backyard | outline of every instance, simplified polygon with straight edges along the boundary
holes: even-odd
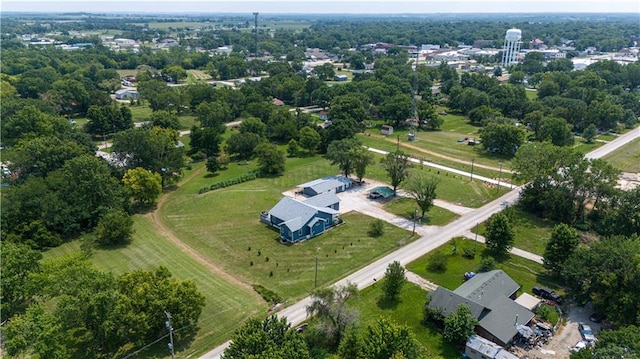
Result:
[[[478,243],[472,240],[458,237],[453,239],[437,249],[407,265],[407,269],[435,283],[448,289],[453,290],[463,283],[464,273],[473,271],[477,273],[483,258],[493,254],[485,248],[484,243]],[[545,286],[561,292],[560,287],[546,274],[541,264],[510,254],[495,259],[494,269],[501,269],[519,284],[521,285],[521,292],[531,293],[533,286]],[[436,270],[430,265],[434,259],[445,261],[442,269]],[[473,259],[465,256],[465,251],[476,253]]]
[[[401,325],[409,327],[411,331],[422,346],[424,358],[458,358],[460,354],[457,349],[443,339],[442,330],[431,325],[422,324],[423,314],[423,308],[426,301],[426,291],[412,283],[406,283],[402,289],[399,298],[396,302],[390,302],[379,299],[383,296],[381,284],[375,284],[361,291],[358,298],[349,303],[359,309],[361,327],[375,324],[379,318],[384,318]]]

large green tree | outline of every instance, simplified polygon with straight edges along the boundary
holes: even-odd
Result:
[[[247,159],[251,158],[254,153],[254,151],[260,142],[260,138],[257,134],[248,132],[246,133],[237,133],[228,138],[226,144],[226,152],[233,156],[237,157],[239,159]]]
[[[26,285],[28,277],[31,273],[38,272],[40,268],[39,261],[42,257],[41,253],[24,244],[14,243],[7,241],[6,236],[0,244],[0,255],[2,263],[2,276],[0,297],[1,319],[3,322],[15,315],[22,314],[29,305],[32,299],[28,292]]]
[[[311,357],[306,343],[300,334],[290,328],[286,318],[281,318],[273,315],[261,321],[254,318],[249,320],[241,327],[234,332],[230,346],[223,352],[222,359],[268,358],[279,359],[310,359]]]
[[[421,219],[424,219],[425,214],[430,210],[436,197],[436,191],[439,181],[436,177],[424,175],[422,172],[414,172],[409,178],[405,185],[405,189],[409,194],[409,195],[415,199],[416,203],[421,210]]]
[[[285,169],[285,159],[284,154],[280,151],[276,145],[264,142],[257,145],[254,150],[254,153],[257,159],[261,172],[268,175],[279,175],[283,173]]]
[[[341,341],[344,334],[347,328],[356,321],[358,314],[357,310],[351,307],[347,303],[348,299],[352,298],[358,295],[358,290],[356,284],[350,283],[344,286],[324,288],[318,289],[312,294],[311,303],[306,309],[309,315],[317,315],[319,322],[319,329],[325,334],[326,339],[330,346],[336,348]]]
[[[500,254],[505,254],[512,248],[515,238],[515,234],[509,219],[503,212],[498,212],[491,216],[486,223],[486,231],[485,235],[487,247],[488,248]]]
[[[579,235],[574,229],[565,224],[562,223],[555,226],[552,231],[550,240],[547,243],[543,258],[545,268],[546,268],[557,274],[561,273],[567,260],[579,245]]]
[[[399,325],[381,317],[375,324],[369,326],[359,335],[353,331],[348,334],[340,345],[338,352],[341,358],[366,359],[421,358],[419,345],[413,334],[408,327]]]
[[[501,154],[505,156],[513,156],[524,141],[524,130],[521,126],[517,126],[503,121],[490,121],[481,129],[480,134],[483,146],[487,151]]]
[[[121,245],[130,243],[132,239],[133,229],[133,218],[121,209],[111,209],[102,217],[95,228],[95,232],[97,243],[104,245]]]
[[[381,161],[382,166],[385,170],[391,181],[390,181],[394,191],[394,194],[398,186],[407,178],[411,164],[409,161],[409,157],[401,151],[388,153]]]
[[[355,147],[361,147],[361,144],[356,139],[346,138],[339,140],[330,143],[327,149],[326,157],[329,159],[332,165],[338,165],[344,176],[348,177],[352,172],[354,168],[354,159],[351,153]]]
[[[162,179],[160,174],[152,172],[144,168],[138,167],[129,170],[124,174],[123,179],[124,186],[135,201],[146,205],[155,203],[156,200],[162,192]]]
[[[161,175],[163,187],[179,178],[184,164],[184,148],[177,146],[177,142],[178,138],[175,130],[154,127],[150,129],[144,128],[134,128],[119,133],[115,136],[113,146],[113,151],[126,169],[141,167]]]
[[[474,332],[475,327],[478,323],[477,319],[472,316],[469,306],[463,304],[459,304],[455,312],[449,314],[444,321],[444,329],[443,336],[445,340],[459,347],[463,346],[468,339]]]
[[[385,273],[383,285],[383,291],[385,299],[390,300],[396,300],[403,286],[406,282],[405,269],[398,261],[394,261],[388,265]]]
[[[301,147],[305,149],[312,155],[321,143],[321,138],[317,131],[309,126],[304,126],[306,127],[301,128],[299,132],[299,138],[298,143]]]
[[[640,251],[640,237],[635,234],[629,237],[615,236],[602,238],[601,240],[592,242],[589,246],[578,247],[565,263],[562,275],[576,303],[583,304],[591,301],[595,309],[605,314],[610,321],[617,325],[627,325],[637,323],[640,317],[640,259],[638,255]]]

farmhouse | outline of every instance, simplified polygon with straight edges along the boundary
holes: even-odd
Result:
[[[514,301],[517,292],[520,286],[504,272],[500,270],[493,271],[477,274],[453,291],[439,286],[436,291],[429,293],[429,308],[440,310],[445,317],[454,312],[459,304],[467,305],[471,309],[471,313],[479,322],[475,330],[480,336],[505,347],[518,333],[517,326],[529,323],[534,316],[533,312]]]
[[[295,243],[324,233],[324,231],[340,222],[339,215],[339,198],[333,193],[327,192],[304,200],[304,201],[289,197],[285,197],[269,211],[261,213],[260,220],[265,223],[279,229],[281,240],[291,243]]]
[[[330,176],[319,179],[298,185],[298,192],[302,192],[306,196],[311,197],[316,196],[323,193],[334,193],[336,194],[344,191],[348,189],[352,186],[352,182],[349,178],[342,176]]]
[[[126,89],[122,89],[115,92],[115,98],[119,100],[133,99],[137,99],[139,98],[139,94],[136,90]]]

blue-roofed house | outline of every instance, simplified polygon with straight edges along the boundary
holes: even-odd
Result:
[[[323,193],[332,193],[336,194],[344,191],[350,188],[353,184],[352,180],[344,176],[329,176],[323,178],[304,183],[297,186],[299,188],[301,188],[301,192],[305,195],[309,197],[316,196]]]
[[[280,239],[289,243],[294,243],[317,236],[340,222],[339,215],[339,200],[334,193],[325,193],[306,199],[303,201],[289,197],[285,197],[269,211],[261,213],[260,220],[280,230]]]

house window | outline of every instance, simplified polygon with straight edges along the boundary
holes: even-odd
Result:
[[[300,228],[298,231],[298,235],[301,235],[302,234],[302,230]]]

